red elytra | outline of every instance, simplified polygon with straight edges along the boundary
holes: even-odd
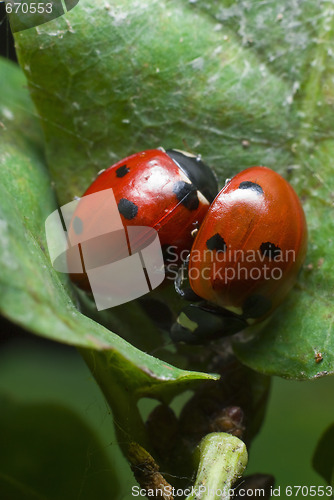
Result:
[[[140,152],[123,159],[101,173],[86,191],[82,197],[107,189],[112,188],[124,226],[146,226],[154,228],[158,233],[162,248],[170,246],[174,247],[174,253],[178,255],[185,249],[190,249],[193,242],[192,232],[202,221],[209,207],[210,203],[218,191],[216,178],[210,169],[198,158],[187,153],[176,150],[165,151],[158,149],[153,149]],[[80,231],[84,238],[86,228],[95,224],[98,218],[103,218],[103,207],[98,207],[88,213],[82,210],[79,202],[78,206],[72,218],[72,222],[69,228],[69,235],[74,232],[73,221],[80,222]],[[86,273],[81,274],[70,274],[71,279],[81,288],[90,290]]]
[[[257,166],[246,169],[231,179],[215,198],[201,226],[193,244],[189,262],[189,279],[191,287],[196,294],[207,301],[236,314],[250,324],[263,319],[273,311],[283,299],[295,282],[299,270],[305,258],[307,246],[307,228],[304,212],[299,199],[293,188],[281,175],[266,167]]]

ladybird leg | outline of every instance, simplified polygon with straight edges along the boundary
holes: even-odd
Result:
[[[220,337],[229,336],[242,330],[248,326],[244,319],[235,315],[231,315],[228,311],[224,312],[223,310],[219,312],[209,310],[194,304],[190,304],[184,308],[173,325],[170,331],[171,339],[176,342],[183,342],[191,344],[201,344]]]
[[[187,257],[180,267],[179,267],[176,279],[174,281],[174,286],[177,293],[183,300],[194,302],[203,301],[203,299],[196,294],[192,289],[190,285],[188,273],[189,255]]]

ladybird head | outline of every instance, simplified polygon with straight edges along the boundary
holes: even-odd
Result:
[[[188,344],[202,344],[222,337],[226,337],[232,335],[241,331],[248,326],[244,318],[238,316],[226,310],[213,308],[207,303],[203,302],[199,304],[190,304],[183,309],[179,315],[176,321],[172,326],[170,332],[171,339],[175,342],[184,342]]]
[[[213,171],[200,159],[200,156],[195,156],[183,151],[172,149],[170,150],[166,150],[166,154],[171,158],[187,176],[189,179],[210,203],[214,200],[218,192],[218,183],[217,178]]]

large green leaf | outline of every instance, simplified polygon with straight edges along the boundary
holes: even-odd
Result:
[[[150,0],[144,4],[133,0],[124,0],[108,4],[101,0],[95,1],[93,9],[87,0],[82,1],[67,15],[44,25],[15,35],[20,63],[26,74],[33,99],[42,117],[46,140],[49,165],[62,203],[83,192],[99,170],[122,157],[146,147],[162,146],[197,149],[224,176],[255,162],[274,165],[283,168],[289,161],[289,152],[278,147],[294,134],[288,106],[282,106],[282,99],[288,100],[291,90],[287,82],[270,73],[252,52],[240,46],[238,38],[228,29],[216,30],[216,21],[196,10],[187,2]],[[243,149],[242,139],[252,140],[252,148]]]
[[[113,361],[111,368],[117,379],[136,398],[143,394],[149,395],[151,390],[155,393],[155,386],[162,385],[160,393],[170,397],[195,381],[211,377],[205,374],[183,371],[165,363],[133,347],[124,340],[79,312],[72,299],[71,290],[64,275],[60,275],[53,270],[47,253],[44,230],[44,220],[55,208],[55,201],[52,191],[52,185],[44,166],[44,160],[40,150],[39,127],[25,87],[25,79],[19,69],[10,63],[1,61],[1,73],[4,83],[2,96],[4,104],[0,107],[3,125],[1,131],[3,139],[0,146],[0,222],[1,226],[0,241],[1,246],[0,309],[2,314],[33,332],[52,339],[85,348],[104,351]],[[142,326],[139,319],[136,326]]]
[[[304,204],[310,232],[308,258],[297,287],[270,322],[264,326],[262,333],[235,341],[235,349],[242,362],[261,372],[300,379],[324,375],[334,371],[333,300],[333,195],[332,154],[333,148],[333,11],[331,2],[261,2],[149,0],[143,3],[133,0],[113,2],[81,0],[73,10],[58,19],[15,35],[20,63],[27,77],[31,94],[41,117],[46,141],[47,158],[60,202],[64,203],[81,194],[98,171],[122,157],[139,150],[160,145],[193,150],[202,153],[218,172],[221,180],[252,164],[264,164],[282,173],[296,188]]]

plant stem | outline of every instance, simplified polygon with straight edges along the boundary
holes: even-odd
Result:
[[[150,449],[146,430],[137,406],[137,400],[132,392],[120,379],[120,373],[116,366],[110,363],[108,351],[97,352],[92,350],[85,349],[81,349],[80,352],[91,371],[96,381],[100,387],[112,411],[115,425],[115,429],[119,444],[125,456],[129,459],[129,447],[131,443],[136,442],[145,448]]]
[[[226,500],[230,499],[232,492],[231,488],[233,484],[242,474],[247,464],[248,456],[245,444],[239,439],[229,434],[223,433],[211,433],[204,437],[198,447],[197,453],[199,463],[196,480],[191,493],[185,500]]]

